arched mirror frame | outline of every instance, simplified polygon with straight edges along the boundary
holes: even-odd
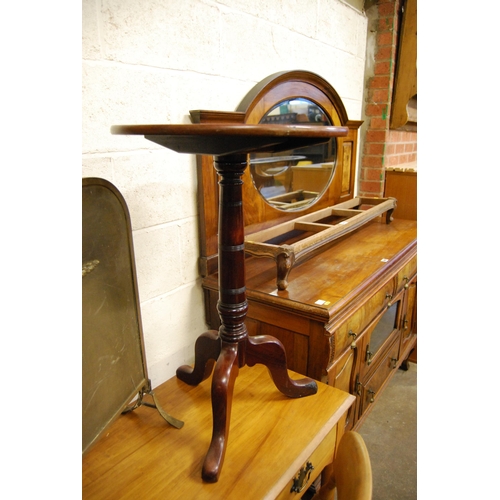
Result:
[[[333,125],[349,127],[348,137],[337,138],[337,163],[335,173],[328,187],[314,204],[303,210],[288,213],[270,206],[256,190],[251,178],[250,170],[246,169],[243,179],[243,195],[245,202],[245,235],[249,234],[338,203],[354,198],[354,183],[355,179],[358,129],[363,122],[349,120],[340,96],[328,82],[315,73],[299,70],[275,73],[266,78],[253,87],[239,104],[235,112],[195,110],[190,112],[192,123],[238,123],[257,124],[267,112],[277,104],[287,99],[302,98],[312,101],[324,110]],[[197,160],[198,174],[198,198],[200,214],[200,274],[205,277],[217,271],[217,232],[218,192],[217,177],[213,164],[213,158],[209,156],[199,156]]]
[[[255,189],[249,169],[246,170],[244,177],[245,220],[246,234],[250,234],[265,227],[297,217],[335,204],[353,198],[357,142],[357,131],[362,122],[349,120],[340,96],[328,82],[318,75],[310,72],[297,70],[273,74],[259,83],[247,94],[236,110],[244,113],[244,123],[257,124],[274,107],[282,101],[298,98],[303,98],[313,102],[325,111],[333,126],[349,126],[350,132],[346,138],[337,138],[337,161],[335,173],[328,187],[314,204],[305,209],[291,213],[284,213],[265,202]]]

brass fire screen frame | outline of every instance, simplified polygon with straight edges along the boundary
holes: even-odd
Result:
[[[129,211],[123,197],[116,187],[107,180],[96,178],[82,178],[82,451],[83,455],[95,443],[110,424],[121,414],[132,410],[141,405],[156,407],[164,419],[175,427],[180,428],[183,423],[164,412],[156,400],[148,375],[146,363]],[[142,402],[145,395],[152,396],[154,404]],[[127,406],[135,398],[135,402]]]

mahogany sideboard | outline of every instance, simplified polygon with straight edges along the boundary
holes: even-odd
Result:
[[[343,433],[346,414],[354,399],[351,395],[320,383],[317,394],[308,398],[291,399],[277,391],[264,366],[259,364],[251,368],[243,366],[235,384],[235,397],[232,407],[231,429],[224,467],[218,483],[204,483],[200,473],[212,430],[210,381],[206,380],[197,386],[190,386],[174,377],[155,389],[156,397],[184,421],[185,425],[181,430],[167,425],[158,413],[143,406],[117,419],[83,459],[82,499],[89,499],[198,499],[248,498],[257,499],[300,499],[323,470],[325,481],[330,473],[336,447]],[[303,376],[290,372],[291,377],[295,379]]]
[[[416,342],[417,238],[416,221],[394,219],[390,224],[376,219],[357,231],[337,241],[307,261],[293,268],[287,290],[277,290],[274,263],[269,259],[250,257],[246,261],[248,312],[246,322],[250,335],[271,335],[279,339],[286,348],[288,368],[353,394],[356,398],[346,421],[346,430],[358,429],[396,369],[404,364]],[[207,319],[211,327],[216,329],[219,319],[216,311],[217,289],[217,274],[203,278]]]
[[[272,259],[248,255],[245,260],[246,292],[249,307],[245,322],[250,336],[269,335],[280,340],[285,347],[288,368],[348,392],[356,397],[356,403],[351,407],[346,423],[347,430],[359,427],[396,369],[407,366],[406,360],[416,344],[417,222],[381,216],[339,239],[314,249],[307,261],[293,264],[286,289],[277,290],[276,265]],[[335,138],[320,150],[299,148],[262,158],[258,155],[250,155],[250,166],[243,178],[245,240],[260,232],[341,203],[354,201],[358,130],[362,122],[349,119],[342,99],[329,83],[316,74],[299,70],[273,74],[258,83],[243,99],[235,112],[207,111],[191,111],[191,120],[196,123],[278,123],[291,121],[348,127],[348,136]],[[211,157],[198,155],[198,170],[200,221],[200,271],[205,297],[206,318],[210,328],[217,329],[220,323],[217,307],[218,292],[217,253],[217,222],[219,201],[214,187],[218,182]],[[293,244],[308,236],[306,230],[279,235],[279,245]],[[323,187],[317,185],[316,178],[305,188],[302,183],[305,178],[311,180],[312,170],[320,172],[325,180]],[[335,223],[343,224],[342,218],[338,217]]]

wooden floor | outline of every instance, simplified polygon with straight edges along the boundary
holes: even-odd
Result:
[[[370,455],[373,477],[373,500],[417,500],[417,364],[409,363],[409,371],[397,370],[372,411],[358,431],[364,438]]]

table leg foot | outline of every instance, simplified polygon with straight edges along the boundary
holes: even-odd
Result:
[[[218,481],[224,459],[229,430],[234,384],[239,371],[238,354],[238,344],[236,344],[222,342],[221,352],[216,364],[212,380],[212,399],[213,431],[211,443],[204,462],[202,472],[202,479],[207,482],[213,483]]]
[[[184,382],[190,385],[197,385],[210,376],[215,363],[218,358],[221,351],[221,340],[216,330],[209,330],[198,337],[195,346],[195,361],[194,368],[188,365],[184,365],[178,368],[176,372],[177,377]]]
[[[297,380],[292,380],[289,376],[287,368],[286,355],[284,347],[280,341],[272,336],[263,335],[248,337],[246,351],[246,365],[252,366],[258,363],[264,364],[268,369],[275,384],[279,391],[291,398],[297,398],[312,395],[317,393],[318,387],[316,382],[309,378],[304,378]]]

